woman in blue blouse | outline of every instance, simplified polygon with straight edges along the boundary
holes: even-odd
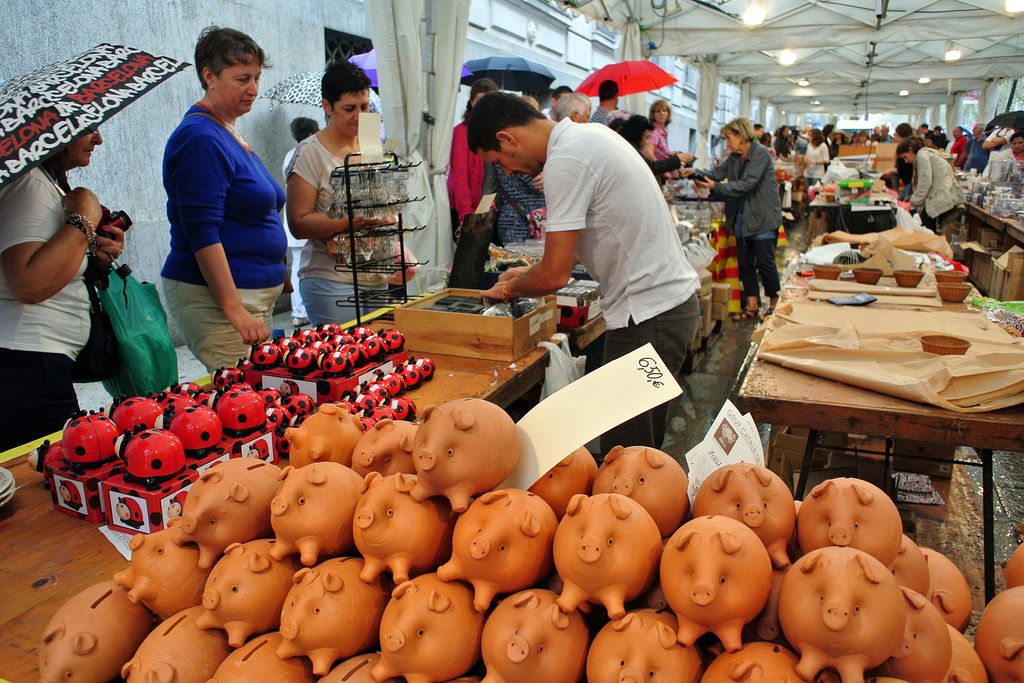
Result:
[[[205,95],[191,107],[166,144],[163,162],[163,183],[168,197],[167,210],[171,228],[171,248],[162,271],[165,299],[169,313],[181,331],[191,351],[210,370],[229,365],[246,354],[249,345],[268,338],[274,302],[282,290],[285,277],[286,238],[279,215],[286,199],[282,188],[234,127],[238,118],[250,111],[257,97],[262,68],[268,63],[262,49],[248,36],[231,28],[207,27],[200,36],[195,52],[195,64]]]

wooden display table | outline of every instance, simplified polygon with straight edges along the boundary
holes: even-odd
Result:
[[[1024,246],[1024,223],[1014,219],[997,216],[972,203],[967,203],[965,224],[967,231],[967,240],[980,242],[985,248],[994,248],[1004,251],[1015,245]]]
[[[0,582],[3,598],[0,602],[0,677],[17,682],[37,680],[38,644],[45,626],[55,611],[72,595],[97,582],[110,579],[113,573],[127,565],[125,560],[94,526],[53,510],[49,492],[43,486],[43,477],[29,466],[22,455],[6,464],[14,476],[18,489],[13,499],[0,510],[0,536],[3,540],[3,553],[0,559]],[[549,354],[544,348],[537,348],[511,363],[431,354],[436,366],[435,377],[409,394],[420,410],[429,405],[460,397],[476,397],[506,406],[543,380]]]

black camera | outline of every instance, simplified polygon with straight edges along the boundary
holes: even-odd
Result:
[[[123,211],[118,210],[112,211],[105,207],[102,207],[102,216],[96,229],[97,234],[110,238],[110,232],[105,228],[112,227],[118,228],[124,232],[128,231],[132,224],[131,218]]]

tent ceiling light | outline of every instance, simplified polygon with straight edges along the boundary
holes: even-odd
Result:
[[[764,4],[761,0],[748,0],[747,6],[742,15],[742,20],[745,25],[753,27],[762,25],[765,21],[767,17],[767,10]]]
[[[1005,5],[1005,11],[1009,13],[1016,13],[1024,11],[1024,0],[1006,0]]]
[[[960,60],[962,56],[962,52],[960,48],[953,43],[948,43],[943,59],[948,62]]]
[[[793,50],[785,49],[780,52],[777,57],[778,62],[780,65],[787,66],[793,65],[797,60],[796,54]]]
[[[809,86],[810,85],[810,81],[806,78],[802,78],[798,81],[798,85],[805,88]]]
[[[898,93],[899,96],[904,97],[909,96],[910,93],[909,90],[900,90]]]
[[[818,100],[812,100],[811,103],[813,105],[819,105],[822,103]]]
[[[931,78],[926,76],[918,79],[918,83],[921,84],[927,84],[931,82]]]

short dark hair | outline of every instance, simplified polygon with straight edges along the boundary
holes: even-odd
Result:
[[[937,125],[931,130],[936,131],[942,131],[942,127],[938,125]]]
[[[654,127],[646,116],[638,115],[633,115],[628,118],[617,131],[621,136],[635,148],[639,149],[642,142],[644,132],[654,130]]]
[[[290,122],[290,132],[294,139],[297,143],[302,141],[319,131],[319,125],[315,120],[305,117],[297,117]]]
[[[332,105],[336,103],[342,95],[350,93],[359,93],[370,89],[371,83],[364,71],[358,66],[347,61],[337,61],[328,67],[321,80],[321,97]]]
[[[501,89],[496,82],[486,77],[482,77],[473,82],[470,93],[463,116],[463,122],[468,121],[471,112],[474,106],[473,101],[476,96],[498,91]]]
[[[203,78],[203,68],[209,69],[214,75],[219,75],[224,68],[238,64],[250,64],[254,62],[264,68],[271,68],[270,63],[261,47],[248,35],[234,29],[211,25],[203,29],[197,42],[194,54],[195,67],[202,89],[207,90],[207,84]]]
[[[763,124],[759,123],[755,123],[753,126],[755,130],[763,130],[764,128]]]
[[[825,143],[824,137],[821,130],[815,128],[811,130],[810,135],[810,143],[817,147]]]
[[[599,100],[603,101],[611,99],[619,95],[619,86],[614,80],[605,80],[600,83],[598,90],[598,94]]]
[[[467,141],[469,150],[500,151],[500,145],[496,137],[498,132],[508,128],[527,125],[534,120],[545,120],[546,116],[517,95],[499,91],[483,95],[472,109],[467,122]]]
[[[571,87],[565,85],[561,85],[553,89],[550,97],[553,99],[559,99],[563,96],[574,91]]]
[[[897,148],[897,155],[901,155],[907,152],[913,152],[916,154],[924,145],[923,141],[919,138],[915,137],[910,137],[900,142]]]
[[[1024,130],[1015,130],[1015,131],[1011,136],[1009,140],[1012,142],[1014,140],[1020,138],[1024,138]]]
[[[914,130],[909,123],[904,122],[896,126],[895,130],[895,134],[903,138],[909,138],[914,136]]]

